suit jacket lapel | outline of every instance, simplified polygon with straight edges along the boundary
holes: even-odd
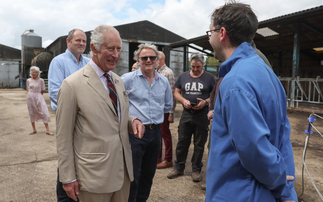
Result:
[[[97,92],[106,103],[116,116],[117,116],[111,100],[108,93],[104,87],[100,79],[96,73],[93,68],[90,64],[87,64],[84,68],[83,76],[87,77],[87,83],[91,86],[93,90]]]

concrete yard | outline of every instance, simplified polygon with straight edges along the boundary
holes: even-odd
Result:
[[[33,135],[28,135],[32,130],[28,113],[26,101],[27,91],[19,88],[14,89],[0,89],[0,202],[41,202],[45,201],[52,202],[56,201],[57,156],[56,151],[56,140],[55,136],[48,136],[43,123],[36,123],[37,133]],[[204,165],[203,170],[203,180],[198,183],[193,182],[190,177],[191,171],[191,165],[190,160],[192,153],[192,146],[191,146],[186,166],[185,175],[178,178],[170,180],[166,177],[172,168],[157,170],[152,188],[151,195],[147,202],[204,202],[205,193],[199,186],[205,182],[207,155],[207,149],[205,150],[203,161]],[[308,123],[306,119],[310,114],[307,112],[289,110],[288,113],[292,128],[292,133],[291,138],[294,150],[296,169],[296,181],[295,185],[298,196],[302,191],[302,159],[305,136],[304,130],[307,129]],[[323,170],[322,166],[323,158],[323,138],[318,133],[314,132],[310,137],[309,144],[306,156],[306,164],[311,175],[318,189],[323,193]],[[321,201],[306,173],[305,178],[305,189],[300,201],[311,202],[317,202]],[[177,129],[182,108],[178,103],[175,115],[175,123],[171,124],[171,128],[173,139],[173,150],[175,155],[175,151],[177,140]],[[50,102],[47,92],[44,96],[49,109],[51,121],[49,124],[50,130],[55,134],[55,113],[50,107]],[[321,131],[323,131],[323,120],[319,120],[313,124]]]

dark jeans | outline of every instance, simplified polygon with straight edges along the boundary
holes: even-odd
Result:
[[[63,184],[59,181],[59,172],[57,168],[58,175],[57,173],[57,184],[56,188],[57,196],[57,202],[76,202],[73,199],[69,198],[67,194],[63,188]]]
[[[129,138],[131,143],[132,154],[134,179],[131,183],[129,199],[128,202],[144,202],[148,199],[150,192],[153,179],[156,169],[161,142],[161,131],[160,127],[155,127],[157,128],[151,129],[146,128],[144,135],[141,139],[136,138],[133,134],[129,134]]]
[[[192,172],[201,172],[203,165],[202,160],[204,152],[204,147],[207,140],[208,134],[208,129],[209,121],[207,118],[208,109],[206,107],[198,111],[183,110],[180,122],[178,128],[178,141],[176,149],[176,154],[175,169],[179,171],[184,171],[189,147],[191,143],[192,135],[194,135],[194,152],[191,160],[192,164]]]

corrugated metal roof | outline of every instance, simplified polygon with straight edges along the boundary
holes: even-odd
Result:
[[[323,6],[317,6],[319,7],[315,7],[308,9],[292,13],[280,16],[269,19],[259,22],[259,25],[262,24],[274,21],[281,20],[285,20],[285,18],[296,17],[302,17],[308,13],[313,13],[311,12],[316,11],[322,9],[323,9]]]

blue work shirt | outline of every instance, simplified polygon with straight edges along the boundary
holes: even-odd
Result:
[[[137,71],[127,73],[121,76],[124,82],[126,91],[128,95],[129,101],[129,114],[137,117],[141,120],[144,125],[151,124],[159,124],[163,123],[164,119],[164,113],[168,113],[172,110],[172,106],[173,98],[171,88],[167,78],[163,76],[155,71],[155,76],[150,87],[146,77],[142,73],[141,69],[135,70]]]
[[[86,57],[80,56],[80,62],[78,63],[76,58],[67,48],[65,52],[55,57],[51,62],[49,67],[48,78],[48,85],[49,95],[51,102],[51,106],[54,111],[56,111],[57,107],[57,95],[63,81],[66,78],[87,64],[90,60],[90,59]]]
[[[277,200],[292,200],[297,201],[297,196],[293,185],[294,181],[286,181],[286,175],[290,175],[295,176],[295,169],[292,145],[290,139],[290,124],[287,115],[286,97],[284,89],[281,83],[275,74],[256,53],[249,43],[245,42],[235,49],[230,58],[221,64],[219,73],[219,77],[224,77],[220,85],[215,105],[212,125],[211,140],[211,145],[208,162],[207,171],[206,202],[214,201],[219,202],[229,201],[268,202],[274,202]]]

